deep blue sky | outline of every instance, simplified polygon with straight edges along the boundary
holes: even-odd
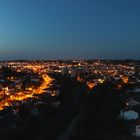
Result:
[[[136,59],[140,59],[140,0],[0,0],[0,59],[65,59],[78,58],[86,59],[84,58],[113,59],[124,59],[129,58]]]

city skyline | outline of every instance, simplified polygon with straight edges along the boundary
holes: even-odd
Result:
[[[131,0],[114,0],[116,1],[108,0],[104,1],[104,0],[60,0],[61,1],[53,0],[8,0],[0,0],[0,20],[1,18],[0,27],[0,60],[21,59],[140,59],[139,53],[140,51],[140,39],[139,41],[140,33],[140,8],[139,10],[140,0],[135,0],[135,2]]]

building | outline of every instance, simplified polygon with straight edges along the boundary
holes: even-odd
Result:
[[[134,135],[138,137],[140,137],[140,124],[138,125],[136,125],[135,132],[135,134]]]
[[[121,118],[125,120],[137,120],[139,118],[139,114],[136,112],[132,110],[128,111],[121,110],[120,115]]]
[[[136,76],[140,76],[140,65],[136,65],[135,68],[135,74]]]

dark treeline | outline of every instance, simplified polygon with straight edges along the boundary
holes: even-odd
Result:
[[[119,119],[118,120],[119,113],[122,107],[122,101],[121,97],[123,96],[120,90],[119,92],[115,90],[114,89],[114,85],[108,82],[101,85],[99,85],[88,95],[87,96],[84,101],[81,108],[81,116],[79,121],[77,124],[77,128],[76,133],[72,136],[72,140],[76,138],[80,140],[127,140],[131,140],[134,138],[130,135],[129,131],[129,128],[127,123]]]

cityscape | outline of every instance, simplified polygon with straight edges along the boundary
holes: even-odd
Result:
[[[0,0],[0,140],[140,140],[140,38],[140,0],[45,0]]]
[[[98,88],[102,91],[102,85],[107,90],[112,87],[112,95],[121,97],[118,103],[120,106],[116,109],[120,109],[120,116],[115,116],[122,125],[121,131],[125,131],[125,137],[130,139],[130,134],[133,140],[134,135],[138,136],[140,135],[139,130],[138,115],[139,117],[140,100],[139,96],[140,90],[140,61],[128,60],[119,61],[107,60],[52,60],[54,61],[48,60],[29,61],[22,60],[18,61],[1,61],[0,64],[0,123],[1,136],[4,137],[6,133],[10,135],[6,135],[14,138],[25,137],[24,139],[32,139],[46,137],[46,138],[55,139],[63,137],[63,133],[65,133],[65,129],[63,127],[68,125],[69,119],[73,120],[76,116],[81,117],[84,110],[79,108],[87,106],[83,103],[84,99],[85,101],[92,95],[105,94],[107,93],[100,93],[100,91],[96,91]],[[74,137],[78,134],[80,139],[80,134],[75,130],[69,130],[71,133],[67,136],[71,137],[75,132]],[[49,130],[48,133],[43,131],[38,132],[37,137],[34,133],[35,131],[39,131],[43,129]],[[113,127],[117,128],[119,124]],[[136,129],[137,130],[133,129],[135,124]],[[51,124],[47,123],[48,120]],[[109,98],[108,96],[103,98]],[[94,89],[96,92],[94,94]],[[132,135],[130,133],[130,132],[134,134]],[[123,135],[121,133],[118,135]],[[57,130],[60,129],[60,132]],[[120,121],[124,120],[124,122]],[[126,129],[125,127],[129,127]],[[132,132],[130,131],[135,130]]]

